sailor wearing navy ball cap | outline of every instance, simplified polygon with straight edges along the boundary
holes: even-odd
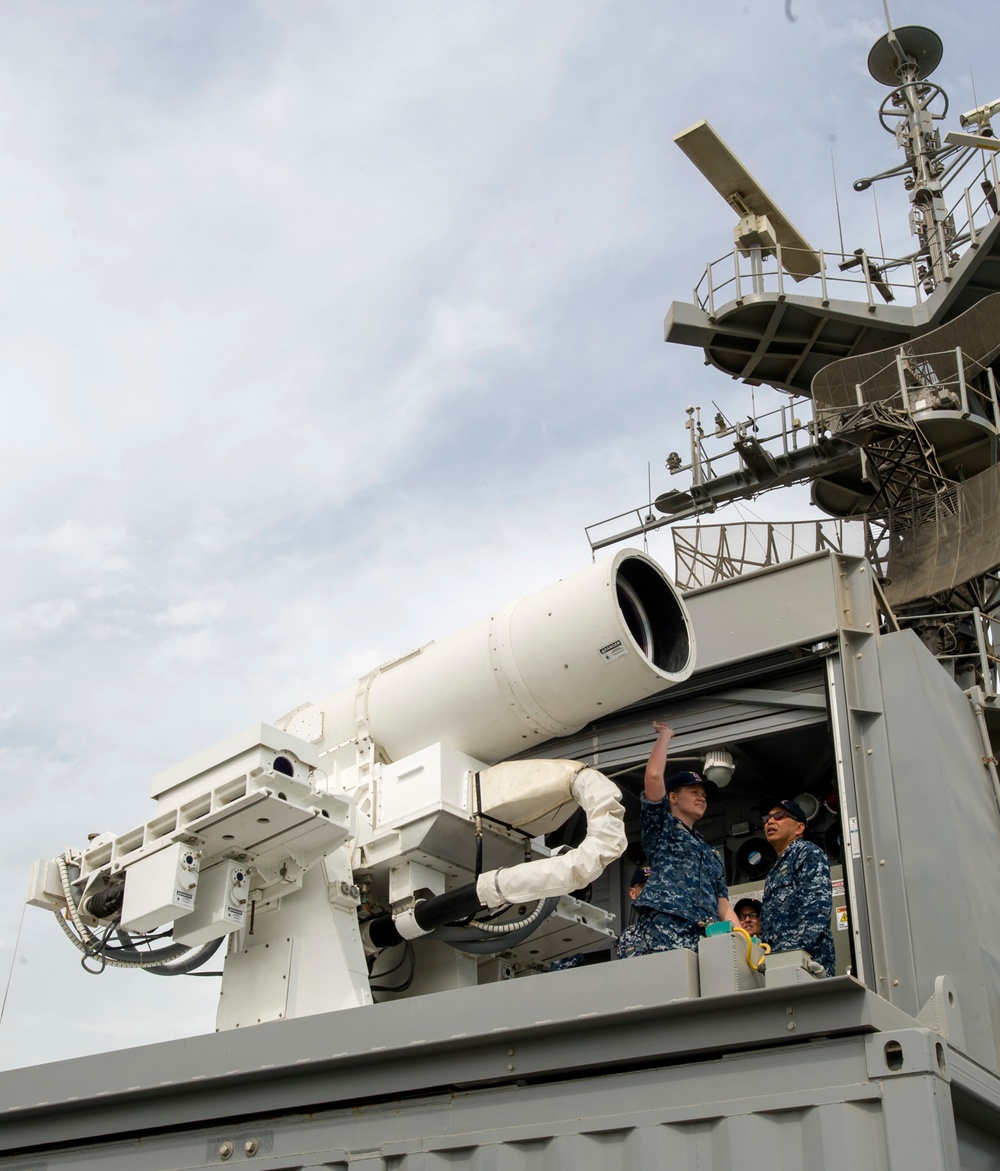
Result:
[[[808,820],[801,806],[792,799],[768,797],[758,807],[764,818],[764,835],[779,857],[766,876],[761,923],[761,938],[770,945],[772,953],[800,949],[805,950],[829,977],[834,974],[835,959],[834,944],[830,923],[832,906],[830,871],[827,856],[821,848],[803,838]]]
[[[674,731],[661,721],[653,721],[657,737],[646,766],[640,813],[640,834],[642,847],[650,866],[650,875],[636,902],[636,948],[631,954],[686,948],[696,950],[706,923],[727,919],[735,926],[740,926],[730,907],[724,867],[716,853],[694,827],[704,814],[709,800],[718,794],[716,786],[692,771],[680,771],[666,778],[667,751]]]

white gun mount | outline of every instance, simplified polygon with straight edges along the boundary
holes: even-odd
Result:
[[[217,1027],[227,1028],[371,1003],[373,994],[406,995],[493,980],[611,939],[611,915],[568,895],[584,888],[624,851],[626,841],[617,786],[581,762],[504,759],[682,682],[694,670],[694,636],[684,604],[657,564],[640,552],[624,550],[439,643],[433,643],[384,665],[322,703],[304,705],[276,722],[254,726],[154,778],[155,817],[121,835],[105,834],[33,867],[27,902],[53,911],[89,966],[135,966],[160,975],[184,974],[203,964],[228,938]],[[587,837],[566,854],[549,852],[540,839],[580,808],[586,813]]]

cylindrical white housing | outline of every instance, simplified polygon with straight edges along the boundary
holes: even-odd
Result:
[[[694,667],[695,645],[691,621],[682,600],[659,566],[642,552],[624,550],[528,597],[515,601],[496,614],[448,638],[385,665],[353,687],[294,714],[286,730],[315,741],[318,711],[323,712],[321,747],[332,747],[365,732],[392,761],[439,741],[490,764],[554,737],[575,733],[591,721],[687,679]]]

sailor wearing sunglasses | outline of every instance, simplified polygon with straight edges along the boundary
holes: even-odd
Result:
[[[764,835],[779,856],[766,877],[761,922],[761,936],[774,953],[803,949],[822,967],[827,977],[834,974],[835,960],[834,943],[830,924],[832,904],[830,872],[827,856],[820,847],[804,839],[808,819],[800,806],[791,799],[768,798],[759,807],[764,816]]]

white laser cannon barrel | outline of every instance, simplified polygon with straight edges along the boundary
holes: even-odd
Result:
[[[689,615],[675,587],[651,558],[636,550],[624,550],[534,594],[519,600],[465,630],[383,665],[351,688],[295,711],[280,722],[287,730],[326,751],[360,736],[375,742],[385,760],[396,760],[439,740],[489,764],[548,740],[577,732],[592,720],[662,691],[690,676],[695,660],[695,639]]]

